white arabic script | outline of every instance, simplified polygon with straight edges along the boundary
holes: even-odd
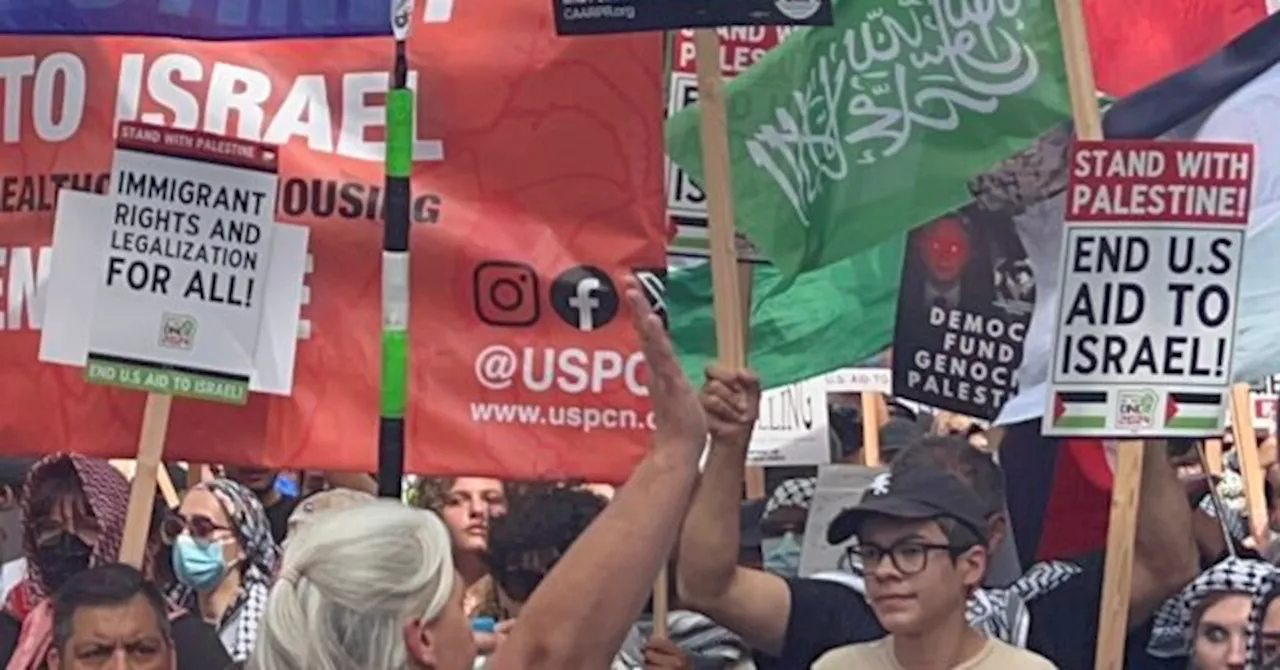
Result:
[[[827,190],[850,175],[850,164],[870,165],[900,154],[922,130],[949,132],[961,127],[961,113],[993,114],[1002,99],[1028,90],[1041,73],[1035,51],[1017,35],[1024,29],[1021,0],[900,0],[891,13],[881,8],[870,11],[858,25],[827,39],[801,86],[792,92],[790,101],[774,110],[770,121],[758,127],[746,143],[752,162],[771,177],[796,211],[803,226],[810,227],[808,208]]]

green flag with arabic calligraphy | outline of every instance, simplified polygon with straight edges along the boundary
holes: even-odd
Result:
[[[799,29],[752,68],[725,85],[737,225],[787,277],[842,261],[968,202],[967,180],[1024,147],[1070,114],[1067,85],[1053,0],[836,0],[835,26]],[[702,176],[698,105],[673,116],[666,125],[669,156],[698,181]]]

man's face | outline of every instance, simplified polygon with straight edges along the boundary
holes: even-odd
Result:
[[[140,594],[119,605],[78,608],[73,616],[71,635],[63,648],[51,651],[49,667],[54,670],[173,670],[176,666],[172,645],[165,637],[155,612],[144,596]]]
[[[960,219],[953,217],[944,217],[928,225],[921,239],[921,254],[929,272],[935,280],[946,284],[958,280],[970,260],[971,251],[968,236]]]
[[[273,489],[278,471],[273,469],[234,466],[226,466],[226,476],[241,484],[259,496],[265,495]]]
[[[963,614],[969,592],[981,583],[986,563],[985,549],[980,546],[969,548],[953,558],[946,535],[936,521],[910,521],[882,517],[869,519],[860,530],[860,544],[865,558],[870,551],[879,557],[878,561],[867,560],[865,567],[868,600],[882,625],[890,634],[916,634],[929,629],[949,617]]]

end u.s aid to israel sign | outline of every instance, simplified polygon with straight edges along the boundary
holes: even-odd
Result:
[[[1129,437],[1198,437],[1221,432],[1228,404],[1242,252],[1249,217],[1254,171],[1254,151],[1251,145],[1148,141],[1136,142],[1078,142],[1072,149],[1066,207],[1062,275],[1048,405],[1043,422],[1044,434]]]

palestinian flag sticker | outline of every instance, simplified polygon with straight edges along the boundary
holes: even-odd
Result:
[[[1053,426],[1057,428],[1078,429],[1105,429],[1107,421],[1108,394],[1104,392],[1086,392],[1082,391],[1064,392],[1059,391],[1055,395]]]
[[[1165,410],[1165,427],[1170,429],[1185,430],[1201,430],[1212,432],[1219,429],[1224,415],[1224,399],[1222,393],[1192,393],[1172,392],[1167,395]]]

